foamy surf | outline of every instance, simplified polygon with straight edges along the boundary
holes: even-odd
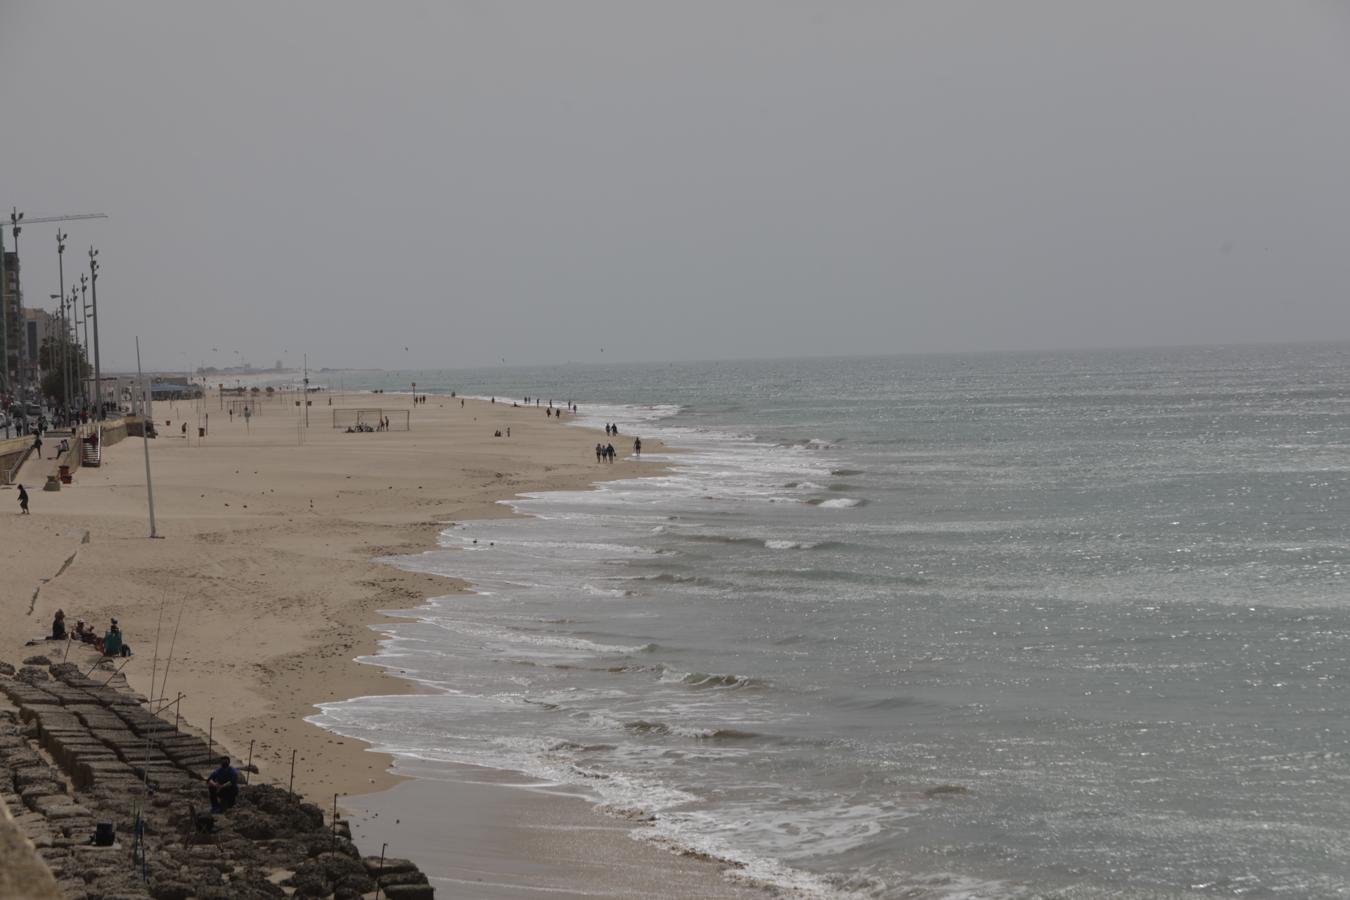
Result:
[[[1316,753],[1350,738],[1329,710],[1343,706],[1326,666],[1342,653],[1335,636],[1350,631],[1344,600],[1338,435],[1350,428],[1350,355],[1329,349],[861,360],[552,370],[604,394],[673,399],[674,416],[581,404],[601,423],[681,448],[662,475],[603,484],[596,491],[541,494],[511,504],[537,519],[472,525],[480,540],[499,540],[495,552],[426,554],[415,564],[471,580],[483,594],[457,595],[427,614],[448,625],[400,624],[397,665],[485,701],[406,707],[403,718],[364,711],[416,751],[448,747],[464,757],[508,767],[543,753],[581,784],[663,786],[687,797],[678,808],[652,803],[653,831],[678,824],[680,847],[818,876],[826,888],[874,898],[1115,897],[1254,891],[1298,898],[1350,893],[1332,823],[1350,821],[1350,802],[1334,789],[1337,760]],[[497,641],[447,627],[456,621],[525,625],[599,645],[656,647],[635,656]],[[715,672],[767,682],[753,689],[683,681]],[[526,735],[554,741],[533,751],[502,742]],[[698,738],[725,728],[760,735],[747,740]],[[882,825],[870,835],[849,818],[849,808]],[[605,544],[655,548],[656,556],[606,550]],[[1235,440],[1213,441],[1216,420]],[[585,587],[632,592],[616,599]],[[1225,778],[1244,759],[1242,779]]]

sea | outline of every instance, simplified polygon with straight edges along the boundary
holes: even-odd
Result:
[[[617,447],[658,438],[667,471],[509,500],[525,516],[447,524],[422,553],[391,560],[403,568],[467,579],[474,592],[432,598],[388,625],[377,663],[432,687],[430,695],[361,698],[325,705],[315,722],[419,764],[466,763],[526,773],[549,785],[571,784],[605,810],[655,819],[634,828],[634,838],[724,859],[742,877],[803,898],[1320,898],[1350,895],[1350,540],[1350,345],[1321,345],[913,356],[311,374],[349,390],[397,390],[579,403],[578,425],[618,425]]]

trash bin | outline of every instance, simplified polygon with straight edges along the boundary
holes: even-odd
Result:
[[[206,429],[203,427],[198,427],[198,438],[205,438]]]

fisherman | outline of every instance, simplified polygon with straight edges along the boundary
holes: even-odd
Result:
[[[219,759],[219,766],[209,777],[207,781],[209,798],[212,812],[219,814],[229,809],[234,805],[237,798],[239,786],[239,775],[237,770],[230,765],[230,758],[226,756]]]

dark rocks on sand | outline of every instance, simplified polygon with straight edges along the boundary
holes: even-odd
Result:
[[[269,840],[275,838],[279,832],[272,817],[258,811],[244,808],[236,810],[231,816],[231,824],[236,832],[248,838],[255,840]]]
[[[193,896],[193,887],[186,883],[174,881],[162,881],[152,885],[150,889],[150,895],[153,900],[187,900]]]
[[[31,684],[50,681],[48,673],[45,669],[26,666],[18,671],[18,673],[14,676],[16,680]]]
[[[0,661],[0,675],[11,676],[15,674],[16,670],[15,666],[7,662]]]
[[[24,659],[24,665],[31,666],[51,666],[51,660],[44,655],[34,655]]]
[[[349,896],[355,898],[375,890],[376,886],[375,882],[363,874],[351,874],[338,881],[335,887],[335,895],[339,897]]]
[[[294,896],[301,897],[321,898],[330,895],[334,886],[317,872],[313,871],[302,871],[296,873],[282,883],[294,888]]]
[[[428,884],[428,877],[419,870],[415,870],[392,873],[388,873],[378,878],[378,883],[384,887],[403,885]]]
[[[342,894],[357,897],[375,889],[375,883],[365,872],[364,867],[359,860],[343,854],[328,852],[305,861],[286,882],[296,888],[296,896],[324,897],[334,893],[340,889]]]
[[[49,672],[52,677],[59,680],[65,680],[74,676],[80,675],[81,671],[77,664],[70,662],[64,662],[49,665]]]
[[[302,801],[292,796],[286,791],[268,784],[257,784],[241,794],[241,801],[263,813],[286,820],[292,831],[306,831],[323,828],[324,824],[323,812],[316,805]]]
[[[397,858],[386,858],[382,860],[378,857],[364,857],[362,862],[368,875],[376,877],[382,874],[389,874],[403,872],[416,871],[417,867],[410,860]]]

